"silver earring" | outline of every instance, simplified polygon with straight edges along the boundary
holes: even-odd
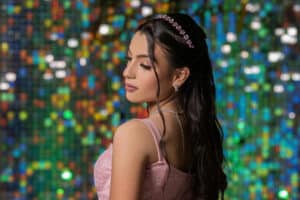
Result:
[[[179,88],[178,85],[173,85],[175,92],[178,92]]]

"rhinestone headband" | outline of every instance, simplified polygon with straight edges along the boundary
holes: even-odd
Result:
[[[160,15],[158,18],[162,19],[166,21],[172,25],[180,34],[182,36],[186,43],[189,47],[190,48],[194,48],[194,46],[192,42],[189,38],[189,36],[186,32],[173,18],[169,16],[164,14],[165,15]]]

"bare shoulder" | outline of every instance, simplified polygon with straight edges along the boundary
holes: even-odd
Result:
[[[133,130],[137,129],[142,131],[146,128],[144,124],[141,120],[136,119],[132,119],[120,125],[117,129],[117,131],[122,131]]]
[[[119,135],[123,135],[121,136],[123,137],[127,136],[130,137],[134,136],[137,137],[132,139],[138,139],[138,138],[142,139],[146,132],[147,134],[148,132],[148,130],[144,123],[142,121],[134,119],[132,119],[120,125],[117,129],[114,135],[114,139],[113,137],[114,141],[116,137],[122,137]]]
[[[147,155],[148,155],[151,150],[151,142],[149,145],[149,138],[151,141],[151,134],[150,134],[148,129],[144,123],[140,120],[133,119],[124,123],[119,126],[114,134],[113,141],[113,145],[115,146],[126,145],[128,149],[129,148],[134,148],[134,150],[138,151]]]
[[[146,131],[147,131],[145,126],[142,121],[138,120],[131,120],[125,123],[124,123],[118,127],[114,135],[113,140],[112,167],[111,189],[110,192],[111,199],[140,199],[139,196],[146,166],[148,162],[149,155],[148,150],[148,139]]]

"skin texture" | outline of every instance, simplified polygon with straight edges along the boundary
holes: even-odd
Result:
[[[157,83],[152,67],[151,61],[149,57],[142,57],[142,55],[148,56],[147,47],[146,37],[138,32],[133,38],[128,52],[128,64],[123,73],[124,78],[125,76],[125,84],[128,83],[138,87],[137,91],[132,93],[127,91],[126,95],[127,99],[132,102],[154,102],[156,99],[156,87]],[[158,47],[155,52],[158,58],[157,66],[155,66],[158,73],[161,84],[161,100],[171,95],[173,91],[172,84],[172,80],[171,72],[165,59],[159,59],[163,54],[162,49]]]
[[[157,81],[153,69],[154,66],[157,71],[160,82],[160,90],[159,103],[162,109],[166,109],[177,110],[177,100],[173,85],[175,84],[180,87],[189,76],[189,69],[185,67],[175,70],[170,67],[163,49],[158,45],[155,46],[154,52],[157,62],[152,66],[150,58],[148,56],[148,46],[146,38],[143,34],[137,32],[133,37],[131,41],[128,53],[128,63],[123,73],[125,88],[127,83],[137,88],[134,91],[126,90],[126,98],[131,102],[137,103],[148,102],[150,113],[149,117],[162,132],[163,127],[160,117],[156,112],[156,101]],[[147,127],[143,123],[136,120],[131,120],[119,126],[114,135],[113,142],[112,177],[110,195],[110,200],[134,200],[140,198],[141,188],[143,181],[146,165],[156,162],[158,158],[153,138]],[[182,154],[182,150],[181,145],[182,139],[178,130],[180,130],[174,115],[168,113],[164,113],[166,121],[166,146],[168,158],[171,165],[179,169],[184,169],[187,165],[186,156]]]

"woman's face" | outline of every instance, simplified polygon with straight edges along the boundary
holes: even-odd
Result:
[[[137,103],[147,102],[150,103],[155,102],[157,98],[156,95],[158,87],[158,83],[155,76],[154,67],[155,67],[157,72],[160,83],[160,93],[159,100],[161,101],[170,96],[175,91],[172,87],[172,78],[173,70],[169,66],[165,55],[162,49],[159,45],[155,45],[154,54],[156,61],[153,66],[150,59],[148,52],[148,44],[145,35],[137,31],[133,37],[130,44],[128,52],[128,62],[123,72],[124,81],[126,93],[126,97],[130,102]]]

